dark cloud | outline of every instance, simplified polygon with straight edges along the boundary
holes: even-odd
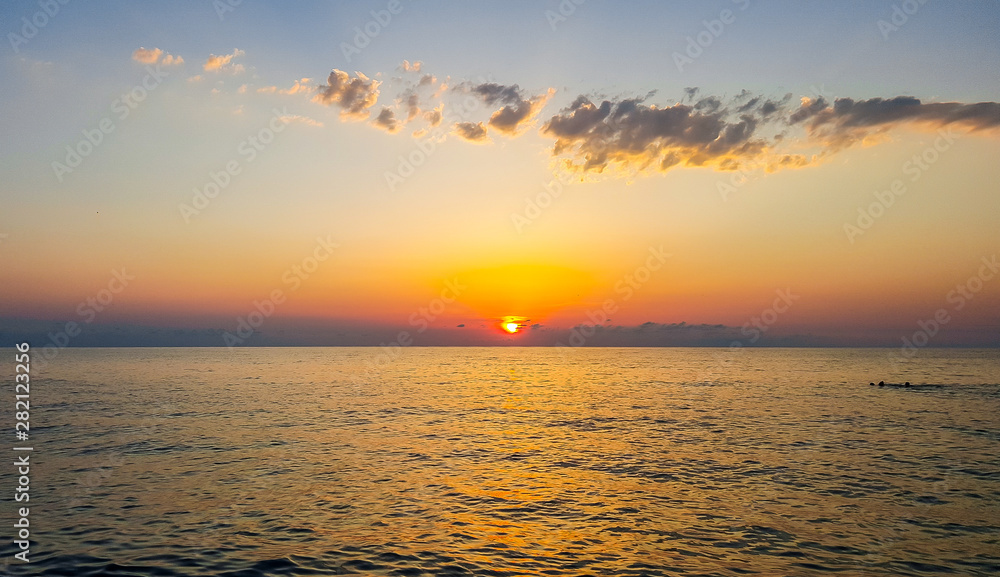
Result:
[[[516,84],[508,86],[495,83],[483,83],[476,85],[462,84],[457,89],[466,89],[470,92],[479,96],[486,104],[491,105],[501,104],[510,105],[516,104],[522,100],[520,88]]]
[[[396,118],[393,110],[387,107],[383,107],[378,115],[373,122],[374,125],[391,133],[398,132],[402,127],[402,125]]]
[[[369,109],[376,103],[379,93],[378,89],[380,82],[369,78],[358,71],[355,78],[351,78],[349,74],[343,71],[335,69],[329,74],[327,85],[319,86],[314,101],[329,106],[335,104],[341,108],[341,117],[346,119],[361,120],[369,118]]]
[[[437,127],[441,122],[443,118],[443,106],[438,106],[437,108],[424,112],[424,119],[428,122],[430,127]]]
[[[683,102],[667,107],[646,104],[646,97],[605,100],[598,104],[583,95],[543,124],[541,132],[556,139],[554,154],[562,157],[570,170],[600,173],[611,166],[629,173],[650,170],[664,171],[679,166],[710,166],[720,170],[733,170],[752,165],[771,171],[810,165],[818,159],[877,134],[905,125],[923,125],[934,129],[954,124],[974,131],[1000,128],[1000,103],[923,103],[914,97],[876,98],[858,101],[843,97],[831,103],[823,98],[803,98],[797,108],[791,105],[792,94],[774,99],[744,91],[728,101],[716,96],[702,95],[697,88],[686,88]],[[804,138],[790,138],[788,130],[804,126]],[[807,148],[814,149],[810,154],[802,153]]]
[[[542,133],[555,138],[554,154],[569,156],[569,166],[576,170],[600,172],[611,166],[629,170],[643,170],[650,168],[665,170],[678,165],[697,166],[710,165],[722,169],[737,169],[746,161],[760,158],[770,145],[768,137],[758,133],[764,117],[763,106],[770,102],[759,99],[744,103],[735,112],[718,97],[708,96],[687,104],[680,103],[664,108],[645,104],[643,99],[605,100],[598,105],[585,96],[579,96],[570,106],[548,120],[542,127]],[[692,97],[698,94],[697,89],[687,89],[686,94]]]
[[[420,101],[419,95],[414,90],[410,89],[403,92],[397,99],[397,103],[403,106],[407,110],[406,122],[408,122],[420,114],[421,110],[419,105]]]
[[[875,98],[857,101],[850,98],[837,98],[831,106],[824,98],[811,99],[805,98],[798,109],[788,117],[788,122],[793,125],[801,123],[805,126],[809,136],[822,142],[833,150],[844,148],[862,140],[869,135],[882,132],[903,124],[923,124],[935,129],[953,125],[973,130],[983,130],[1000,128],[1000,102],[985,102],[969,104],[953,102],[937,103],[925,103],[914,97],[900,96],[892,98]]]
[[[531,121],[544,106],[547,101],[555,92],[551,89],[544,93],[528,97],[516,84],[508,86],[490,82],[477,84],[462,84],[457,88],[478,96],[486,104],[490,106],[502,105],[501,108],[492,113],[488,122],[490,126],[504,134],[510,136],[516,135],[521,129]]]
[[[488,142],[487,130],[482,122],[475,123],[473,122],[460,122],[455,124],[454,133],[467,141],[478,143]]]
[[[542,122],[540,133],[554,139],[553,153],[569,171],[601,174],[610,168],[625,174],[666,171],[678,167],[709,167],[719,170],[763,169],[770,171],[808,166],[840,150],[905,125],[926,129],[953,125],[974,131],[1000,128],[1000,103],[927,103],[910,96],[856,100],[849,98],[802,98],[800,103],[793,103],[791,93],[776,98],[743,90],[731,98],[704,93],[699,87],[687,87],[680,102],[666,106],[651,103],[655,91],[639,97],[619,97],[600,99],[580,95],[568,106]],[[419,117],[429,125],[412,133],[417,138],[443,123],[445,105],[456,114],[447,123],[460,138],[473,143],[491,142],[489,131],[512,137],[520,134],[536,120],[555,90],[532,95],[515,84],[506,85],[490,81],[460,82],[449,91],[466,95],[461,106],[447,98],[449,78],[439,85],[436,77],[422,72],[420,62],[404,62],[400,69],[411,76],[393,80],[404,82],[391,107],[383,107],[371,124],[393,133]],[[355,76],[333,69],[325,86],[320,86],[314,100],[326,105],[338,105],[345,120],[366,119],[378,99],[380,82],[357,72]],[[485,104],[489,112],[473,119],[477,101]]]

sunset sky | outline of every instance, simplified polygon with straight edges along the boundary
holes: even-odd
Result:
[[[95,3],[4,2],[0,95],[0,346],[30,337],[45,345],[71,321],[82,330],[67,341],[72,345],[382,344],[432,344],[743,345],[902,345],[924,330],[928,346],[1000,345],[1000,163],[1000,5],[996,1],[799,3],[790,1],[457,3],[394,1],[274,4],[245,0]]]

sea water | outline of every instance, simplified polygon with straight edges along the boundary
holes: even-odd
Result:
[[[872,349],[695,349],[407,348],[387,356],[372,348],[65,349],[31,380],[30,564],[15,559],[15,467],[1,466],[5,514],[1,569],[12,575],[707,575],[985,575],[1000,572],[1000,358],[996,350],[924,350],[906,362],[894,362],[900,351]],[[0,365],[13,383],[13,349]],[[13,430],[13,384],[5,415]],[[913,387],[871,387],[880,380]]]

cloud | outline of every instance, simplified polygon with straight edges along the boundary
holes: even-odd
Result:
[[[493,106],[501,104],[501,108],[492,113],[488,122],[490,126],[509,136],[513,136],[519,133],[524,125],[529,124],[542,108],[550,97],[554,94],[554,90],[550,89],[545,93],[527,98],[517,84],[507,86],[490,82],[471,85],[465,84],[457,86],[457,90],[465,90],[479,97],[488,105]]]
[[[419,106],[420,102],[419,95],[412,89],[407,89],[396,98],[396,104],[403,106],[406,110],[406,122],[409,122],[420,114],[421,110]]]
[[[319,86],[317,94],[313,97],[313,101],[329,106],[336,103],[341,109],[341,115],[342,119],[363,120],[369,117],[369,110],[376,102],[379,95],[379,81],[370,79],[361,72],[356,72],[356,78],[351,78],[349,74],[343,71],[335,69],[330,73],[326,85]]]
[[[390,133],[397,133],[402,127],[402,125],[396,118],[393,110],[387,107],[383,107],[381,111],[373,121],[373,125],[377,127],[385,130]]]
[[[224,55],[217,55],[211,54],[203,66],[204,71],[208,72],[211,71],[226,72],[236,74],[244,71],[243,64],[233,64],[232,62],[235,58],[245,55],[244,51],[238,49],[234,49],[233,53]]]
[[[423,75],[394,79],[388,86],[397,87],[391,101],[380,108],[371,125],[394,134],[419,117],[427,123],[410,133],[418,139],[443,124],[464,141],[481,144],[491,142],[490,131],[513,138],[540,120],[540,135],[553,139],[552,155],[560,166],[572,172],[630,177],[635,175],[663,172],[682,167],[705,167],[723,171],[761,169],[768,172],[808,167],[855,143],[873,144],[885,139],[888,131],[901,127],[936,128],[953,124],[972,130],[991,130],[1000,127],[1000,103],[989,102],[976,103],[923,103],[914,97],[873,98],[868,100],[807,98],[795,103],[791,94],[768,96],[744,90],[731,97],[706,93],[697,87],[684,88],[681,100],[669,105],[653,104],[654,90],[640,97],[621,96],[599,100],[583,94],[554,114],[542,118],[543,108],[556,93],[552,88],[533,94],[517,85],[483,81],[453,83],[450,76],[440,83],[434,75],[422,73],[422,63],[405,60],[398,70]],[[341,109],[341,120],[367,120],[380,95],[381,82],[358,72],[351,75],[334,68],[325,85],[317,87],[313,101],[329,106],[335,104]],[[309,79],[303,79],[282,93],[294,94],[308,89]],[[445,105],[453,116],[444,118]]]
[[[133,52],[132,59],[143,64],[161,64],[167,66],[178,65],[183,64],[184,61],[182,57],[167,54],[159,48],[147,49],[140,47]]]
[[[153,64],[158,61],[163,52],[160,48],[146,49],[144,47],[140,47],[133,52],[132,59],[143,64]]]
[[[292,95],[303,92],[308,92],[313,88],[309,86],[312,81],[313,80],[309,78],[303,78],[296,81],[292,87],[278,91],[282,94]]]
[[[276,85],[263,86],[256,89],[257,93],[273,94],[276,93],[287,95],[291,95],[299,93],[310,92],[313,88],[308,85],[312,82],[310,78],[303,78],[294,82],[293,86],[287,89],[278,89]],[[245,93],[244,84],[241,88],[241,91]]]
[[[404,72],[420,72],[422,66],[422,62],[416,61],[411,64],[408,60],[404,60],[398,69]]]
[[[803,98],[799,107],[788,119],[790,124],[803,124],[811,138],[818,140],[833,151],[851,146],[875,134],[879,134],[896,127],[907,125],[936,129],[951,125],[956,125],[973,131],[997,129],[1000,125],[1000,102],[984,102],[969,104],[954,102],[924,103],[919,99],[907,95],[892,98],[874,98],[856,101],[850,98],[838,98],[831,104],[822,98],[815,99]]]
[[[738,169],[747,161],[762,159],[773,141],[759,132],[766,115],[762,108],[777,106],[772,100],[762,100],[742,108],[742,112],[732,110],[716,97],[705,97],[690,104],[678,103],[665,108],[645,104],[643,98],[605,100],[598,104],[581,95],[569,106],[545,122],[541,129],[542,134],[555,138],[554,154],[568,156],[564,165],[573,170],[599,173],[612,166],[627,171],[668,170],[676,166],[712,166],[724,170]],[[692,97],[697,93],[689,91],[688,96]]]
[[[487,130],[482,122],[475,123],[473,122],[460,122],[455,124],[453,133],[467,141],[475,143],[485,143],[490,141],[487,134]]]
[[[423,116],[431,128],[437,127],[442,122],[443,116],[443,102],[433,109],[424,112]]]
[[[300,123],[308,126],[319,127],[323,127],[323,122],[314,119],[306,116],[298,115],[283,115],[278,117],[282,122],[287,124],[292,123]]]

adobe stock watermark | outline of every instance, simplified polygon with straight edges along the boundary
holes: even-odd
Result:
[[[875,23],[884,40],[888,40],[890,34],[897,31],[909,21],[910,17],[914,16],[919,10],[929,0],[903,0],[901,3],[892,5],[891,13],[887,19],[880,19]]]
[[[105,286],[78,304],[76,311],[84,325],[90,324],[103,312],[113,304],[117,296],[123,292],[136,277],[128,273],[125,267],[111,271],[111,277]],[[36,355],[33,360],[38,367],[42,368],[58,356],[59,352],[68,346],[73,339],[82,333],[82,325],[75,321],[69,321],[58,331],[48,333],[48,343],[43,347],[36,349]]]
[[[61,11],[63,6],[69,3],[69,0],[39,0],[37,4],[40,9],[29,16],[21,17],[21,25],[19,29],[8,33],[8,39],[15,54],[19,53],[21,47],[37,36]]]
[[[756,172],[752,172],[741,168],[732,172],[728,178],[718,180],[716,184],[717,189],[723,202],[727,202],[731,194],[735,193],[741,188],[751,181],[760,179]]]
[[[371,19],[362,26],[354,26],[355,34],[351,43],[341,42],[340,47],[346,61],[350,63],[353,56],[361,54],[363,49],[370,45],[373,39],[377,37],[392,21],[394,16],[402,12],[404,7],[400,0],[390,0],[382,10],[370,10]]]
[[[272,316],[280,305],[286,302],[288,295],[298,290],[304,282],[319,270],[321,264],[329,259],[333,253],[341,245],[332,242],[329,235],[325,238],[317,237],[312,253],[303,258],[300,262],[288,268],[282,273],[281,282],[288,289],[275,288],[261,301],[253,300],[250,312],[237,318],[235,333],[224,332],[223,341],[228,348],[233,348],[243,344],[249,338],[263,325],[264,321]]]
[[[103,485],[108,478],[113,474],[114,470],[125,463],[124,459],[121,454],[116,452],[109,455],[92,469],[82,476],[66,508],[71,509],[85,504],[87,498],[90,497],[95,490]]]
[[[671,56],[678,71],[682,73],[685,67],[690,65],[703,54],[705,50],[713,44],[723,33],[726,27],[735,23],[737,14],[733,10],[723,9],[720,13],[718,18],[713,20],[702,20],[703,29],[694,36],[686,37],[687,43],[683,52],[675,51]],[[744,11],[750,6],[750,0],[731,0],[738,6],[740,11]]]
[[[994,278],[1000,271],[1000,262],[995,254],[988,257],[982,257],[980,266],[975,274],[971,275],[963,282],[957,285],[945,295],[945,301],[948,307],[938,308],[928,319],[921,319],[916,322],[918,329],[910,335],[901,337],[903,345],[900,349],[899,354],[902,358],[907,359],[913,358],[922,348],[927,346],[940,331],[945,326],[953,319],[952,314],[961,311],[983,288],[986,283]]]
[[[416,334],[420,334],[427,330],[434,321],[447,310],[447,307],[455,302],[467,288],[457,277],[444,282],[444,286],[437,297],[428,302],[426,306],[420,307],[408,317],[408,324],[416,329]],[[354,375],[352,379],[355,386],[362,385],[381,375],[382,370],[393,363],[401,356],[403,348],[411,346],[414,342],[412,333],[408,330],[402,330],[397,333],[396,338],[388,343],[380,343],[376,354],[365,360],[366,369],[363,375]]]
[[[843,224],[843,229],[850,243],[854,244],[856,238],[862,235],[874,225],[875,221],[882,217],[898,198],[907,192],[907,185],[900,177],[892,181],[887,189],[874,192],[875,201],[867,206],[857,208],[858,216],[854,224],[847,222]],[[916,182],[932,165],[938,161],[943,153],[950,149],[956,140],[956,136],[949,126],[948,130],[942,129],[937,130],[939,135],[931,146],[926,147],[920,155],[914,155],[902,165],[902,174],[910,176],[910,182]]]
[[[545,10],[544,15],[553,32],[557,30],[557,25],[567,21],[569,17],[576,13],[577,8],[586,2],[586,0],[560,0],[555,11],[551,10]]]
[[[160,64],[154,66],[148,65],[144,68],[148,73],[131,89],[111,102],[111,114],[105,116],[99,120],[94,128],[81,130],[83,137],[74,145],[66,145],[66,154],[62,161],[56,160],[52,162],[51,166],[58,181],[62,184],[66,175],[72,173],[105,141],[106,137],[115,131],[118,123],[125,120],[163,81],[169,74],[161,69]]]
[[[778,322],[780,316],[788,312],[794,303],[800,299],[800,295],[794,294],[789,288],[775,290],[775,297],[770,307],[766,308],[757,316],[752,317],[740,327],[740,335],[745,338],[732,341],[724,351],[714,353],[713,358],[717,361],[714,367],[708,367],[697,380],[704,382],[714,383],[715,368],[726,369],[731,368],[733,361],[733,354],[742,352],[745,346],[754,344],[774,325]]]
[[[557,199],[562,195],[564,186],[573,183],[573,178],[567,173],[557,172],[554,180],[542,184],[543,190],[533,198],[525,196],[525,207],[522,213],[513,212],[510,216],[513,225],[518,233],[523,233],[525,227],[531,224],[541,216],[544,209],[548,208]]]
[[[417,168],[423,166],[434,153],[445,138],[449,129],[454,123],[466,121],[483,106],[481,100],[467,94],[462,100],[460,105],[453,111],[451,107],[446,107],[440,123],[426,134],[416,140],[414,146],[408,154],[397,156],[398,163],[395,171],[384,171],[384,177],[389,191],[393,192],[409,178],[415,174]]]
[[[751,170],[741,167],[734,171],[726,178],[721,178],[716,181],[716,188],[723,202],[728,202],[733,194],[737,192],[749,183],[759,180],[762,176],[762,170],[758,169]],[[829,102],[835,101],[835,97],[826,90],[825,84],[818,85],[813,84],[808,88],[813,99],[822,98]]]
[[[610,320],[610,315],[617,314],[620,309],[620,305],[627,303],[652,277],[654,273],[662,268],[666,261],[673,254],[665,253],[662,246],[658,247],[649,247],[644,264],[639,266],[616,282],[613,288],[616,295],[620,295],[620,299],[612,298],[605,299],[599,308],[586,311],[587,321],[571,328],[568,338],[568,347],[583,347],[588,340],[596,334],[597,328]],[[559,340],[554,346],[564,352],[567,347]]]
[[[255,161],[258,156],[286,127],[290,117],[285,107],[281,111],[274,107],[272,116],[266,125],[250,136],[241,141],[235,149],[239,158],[230,159],[219,171],[210,171],[208,175],[209,179],[203,186],[195,188],[190,203],[182,203],[178,205],[180,213],[186,224],[190,223],[193,218],[201,214],[218,195],[230,186],[234,178],[242,172],[245,167]]]
[[[212,5],[218,17],[220,22],[223,22],[226,14],[232,12],[243,3],[243,0],[213,0]]]

